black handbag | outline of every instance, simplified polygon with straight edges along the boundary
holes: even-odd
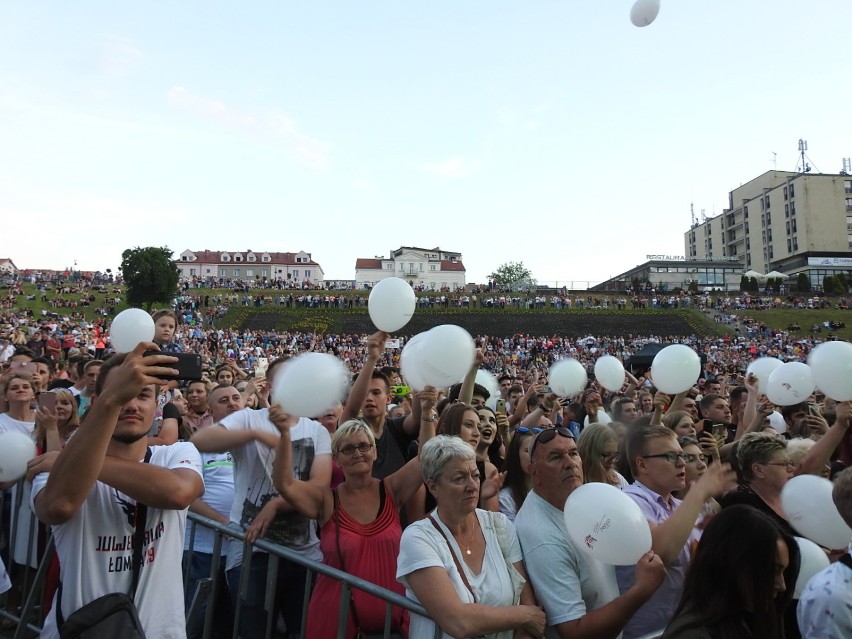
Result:
[[[61,639],[103,639],[108,637],[126,639],[145,639],[145,635],[134,600],[140,576],[142,553],[147,517],[147,506],[137,501],[133,542],[132,585],[129,593],[111,593],[97,598],[77,610],[66,619],[61,611],[62,583],[59,584],[56,599],[56,619]],[[149,447],[143,463],[149,463],[152,452]]]

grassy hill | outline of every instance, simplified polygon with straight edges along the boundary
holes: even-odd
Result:
[[[414,334],[443,323],[456,323],[473,334],[511,335],[519,332],[540,335],[581,336],[589,334],[598,335],[720,335],[730,329],[716,323],[704,313],[694,310],[625,310],[577,309],[565,310],[489,309],[479,308],[417,309],[411,322],[399,334]],[[284,330],[339,333],[367,333],[375,330],[364,307],[337,309],[307,309],[265,306],[257,308],[238,305],[229,309],[216,326],[266,330]],[[797,333],[808,337],[812,325],[828,321],[849,323],[851,327],[833,331],[839,338],[852,341],[852,312],[834,309],[765,309],[733,312],[742,318],[750,318],[775,330],[786,330],[790,324],[797,323],[803,329]],[[99,318],[94,309],[105,306],[105,299],[119,296],[123,300],[116,309],[118,313],[126,307],[123,293],[113,293],[113,286],[109,286],[106,293],[95,293],[95,300],[87,306],[80,305],[75,309],[53,307],[49,300],[55,295],[55,288],[48,292],[48,302],[42,302],[34,285],[24,285],[24,296],[17,296],[15,309],[31,309],[38,318],[43,310],[67,316],[74,309],[90,321]],[[194,297],[214,296],[231,297],[244,295],[227,289],[189,289],[188,294]],[[252,290],[249,294],[270,296],[302,295],[302,291]],[[368,291],[331,291],[334,296],[367,298]],[[67,299],[81,300],[80,295],[65,295]],[[824,328],[817,336],[826,336],[829,331]]]

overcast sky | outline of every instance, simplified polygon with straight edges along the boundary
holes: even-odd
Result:
[[[385,256],[403,244],[463,252],[469,282],[480,282],[503,261],[522,260],[539,280],[586,286],[643,263],[646,254],[683,254],[683,234],[690,226],[690,203],[698,214],[720,214],[730,190],[772,168],[796,170],[798,138],[806,138],[813,170],[835,174],[852,151],[850,136],[850,0],[688,0],[664,1],[656,22],[640,30],[629,23],[630,0],[483,0],[271,2],[5,2],[0,13],[0,257],[11,257],[19,267],[114,269],[130,246],[167,245],[174,250],[310,251],[331,279],[353,279],[355,257]]]

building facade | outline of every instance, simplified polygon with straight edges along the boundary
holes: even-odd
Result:
[[[187,249],[180,254],[176,262],[182,280],[211,282],[220,280],[276,282],[285,281],[295,286],[306,285],[315,285],[323,282],[324,276],[321,266],[313,260],[311,254],[303,251],[295,253],[287,252],[223,251],[192,251]]]
[[[743,271],[742,261],[737,257],[690,259],[680,256],[647,255],[648,261],[600,284],[593,286],[589,290],[624,293],[629,290],[636,292],[652,288],[657,292],[670,292],[676,289],[688,290],[692,281],[702,291],[732,291],[739,290]]]
[[[442,250],[441,248],[428,249],[404,246],[390,252],[389,257],[357,258],[355,265],[355,285],[360,288],[369,287],[388,277],[399,277],[404,279],[416,288],[424,290],[440,290],[445,289],[454,290],[465,287],[466,281],[466,271],[462,261],[461,253]]]
[[[807,276],[814,291],[821,288],[824,277],[841,273],[852,280],[852,175],[799,173],[772,170],[729,192],[729,206],[719,215],[693,226],[684,235],[685,258],[689,260],[700,260],[708,258],[736,258],[742,260],[744,272],[752,270],[764,274],[776,271],[795,279],[801,272]]]

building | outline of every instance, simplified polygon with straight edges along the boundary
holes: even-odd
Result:
[[[730,192],[728,207],[719,215],[692,226],[684,235],[685,256],[689,261],[711,258],[737,258],[742,260],[745,272],[751,270],[764,274],[776,271],[794,278],[803,273],[808,277],[812,289],[819,290],[826,275],[842,274],[852,280],[852,176],[841,174],[822,174],[800,173],[772,170]]]
[[[617,276],[590,288],[591,291],[614,292],[622,293],[631,289],[637,292],[651,288],[658,292],[668,292],[678,289],[688,290],[692,282],[696,282],[699,291],[734,291],[739,290],[743,271],[743,265],[740,257],[712,257],[701,259],[691,259],[676,255],[646,255],[647,261]]]
[[[404,246],[390,252],[389,259],[378,256],[374,258],[357,258],[355,265],[355,284],[360,288],[371,286],[383,279],[394,276],[403,278],[417,288],[425,290],[438,290],[445,289],[454,290],[465,287],[466,281],[466,271],[462,261],[461,253],[446,251],[439,248],[428,249]]]
[[[17,274],[19,270],[15,265],[11,258],[0,258],[0,274],[7,276],[13,276]]]
[[[310,253],[300,251],[296,253],[286,252],[254,252],[250,249],[245,251],[193,251],[187,249],[180,254],[176,262],[182,280],[211,282],[215,280],[268,281],[287,281],[295,286],[304,284],[313,285],[321,283],[325,278],[321,266],[313,260]]]

